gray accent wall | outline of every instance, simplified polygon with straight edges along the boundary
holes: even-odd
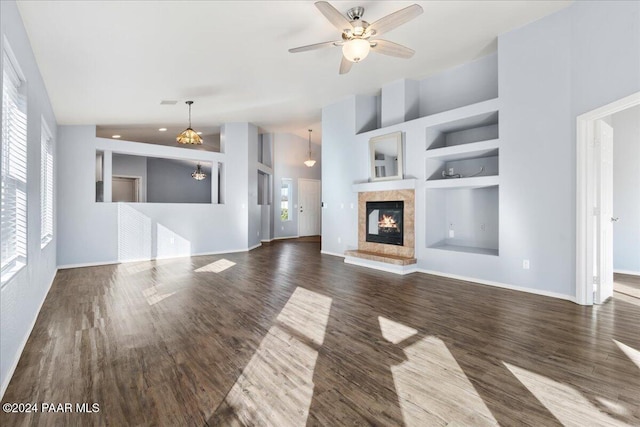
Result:
[[[45,121],[52,134],[55,148],[58,144],[57,124],[44,83],[41,76],[17,7],[14,1],[0,1],[0,38],[5,37],[26,79],[27,117],[27,167],[29,171],[27,189],[27,264],[0,288],[0,397],[4,394],[36,319],[56,273],[56,250],[59,232],[55,222],[58,216],[57,191],[54,187],[54,227],[53,240],[41,248],[40,217],[40,141],[42,120]],[[92,190],[91,197],[95,199],[95,150],[89,160],[92,173],[89,179]],[[60,170],[57,156],[54,160],[54,179],[57,180]]]
[[[576,217],[576,116],[636,92],[640,91],[640,2],[593,2],[575,3],[559,12],[500,36],[497,53],[421,81],[420,115],[424,116],[493,98],[499,93],[499,199],[498,226],[499,256],[444,251],[425,248],[425,221],[445,221],[446,211],[433,212],[425,202],[425,129],[419,119],[360,135],[364,123],[375,123],[379,120],[368,112],[377,111],[377,100],[358,95],[346,98],[323,108],[323,198],[327,204],[324,209],[322,251],[339,255],[357,246],[357,194],[351,190],[352,184],[368,180],[368,138],[399,130],[405,134],[405,177],[416,177],[416,255],[419,269],[480,280],[571,300],[575,300]],[[530,269],[523,269],[523,260],[530,260]],[[444,195],[439,203],[448,204]]]
[[[620,218],[614,225],[613,244],[614,255],[613,262],[615,271],[640,275],[640,105],[612,115],[610,123],[614,130],[614,142],[613,146],[614,160],[613,181],[614,185],[613,196],[613,215]]]
[[[147,202],[152,203],[211,203],[211,172],[207,173],[207,177],[201,181],[197,181],[192,178],[191,173],[195,170],[194,166],[170,159],[154,158],[150,157],[146,159],[147,171]],[[114,175],[115,173],[115,154],[114,156]]]

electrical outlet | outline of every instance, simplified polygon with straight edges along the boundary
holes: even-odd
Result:
[[[341,237],[338,237],[338,244],[341,244]]]
[[[344,209],[344,203],[341,203],[340,205],[341,209]]]
[[[524,259],[522,263],[522,268],[526,270],[529,270],[530,268],[530,261],[528,259]]]
[[[257,232],[257,236],[259,237],[260,236],[260,232],[258,230]]]
[[[352,209],[354,209],[354,205],[352,202],[350,205],[351,210]]]
[[[480,226],[481,231],[485,231],[486,230],[486,226],[483,222]]]
[[[453,175],[454,173],[454,167],[453,169],[452,167],[448,169],[448,173],[449,175]]]
[[[281,230],[283,231],[284,230],[284,226],[281,226]]]
[[[455,237],[455,233],[454,230],[450,229],[449,232],[449,238],[453,238]]]

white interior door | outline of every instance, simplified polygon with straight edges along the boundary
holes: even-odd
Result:
[[[321,234],[321,185],[320,180],[298,179],[298,206],[299,210],[298,223],[298,232],[299,236],[312,236]]]
[[[614,222],[613,211],[613,128],[602,120],[596,120],[595,125],[596,149],[600,172],[599,181],[599,193],[597,197],[599,212],[598,224],[599,228],[597,235],[598,239],[597,246],[598,252],[596,261],[598,273],[596,282],[595,303],[599,304],[604,302],[613,295],[613,226]]]

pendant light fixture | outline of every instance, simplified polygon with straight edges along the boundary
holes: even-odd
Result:
[[[191,175],[195,180],[200,181],[205,179],[207,175],[202,170],[200,163],[198,163],[196,169]]]
[[[193,101],[186,101],[186,103],[189,107],[189,127],[182,132],[177,136],[176,141],[181,144],[199,145],[203,143],[202,139],[191,127],[191,106],[193,103]]]
[[[312,167],[315,165],[316,161],[312,159],[311,158],[311,134],[312,130],[310,129],[307,131],[309,132],[308,153],[308,160],[307,160],[303,163],[308,167]]]

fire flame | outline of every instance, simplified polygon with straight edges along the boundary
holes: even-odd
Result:
[[[388,216],[383,214],[381,219],[379,220],[378,225],[381,228],[398,228],[393,216]]]

